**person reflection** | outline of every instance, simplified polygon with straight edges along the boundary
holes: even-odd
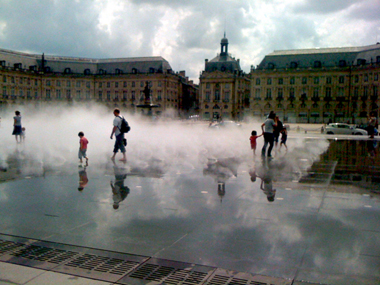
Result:
[[[87,185],[89,180],[87,176],[86,167],[82,167],[84,168],[80,168],[78,173],[79,175],[79,182],[78,191],[82,192]]]
[[[114,184],[111,179],[110,183],[111,189],[112,187],[113,198],[114,204],[113,202],[113,207],[116,211],[119,207],[119,204],[124,200],[125,200],[131,190],[128,187],[124,185],[124,180],[127,178],[126,169],[118,166],[114,163],[114,171],[115,179]]]
[[[376,151],[377,145],[377,141],[375,140],[367,140],[367,144],[368,156],[372,158],[374,158],[375,157],[377,153]]]
[[[221,202],[226,193],[226,189],[225,184],[228,179],[234,176],[237,177],[237,170],[240,164],[240,160],[236,158],[232,157],[233,158],[225,158],[221,159],[209,158],[206,166],[203,170],[203,174],[213,177],[218,186],[217,191]]]
[[[257,176],[261,179],[261,183],[260,188],[264,193],[267,197],[268,202],[272,202],[275,200],[276,190],[277,189],[273,189],[273,171],[271,163],[267,161],[269,160],[263,159],[263,164],[261,176]],[[252,177],[251,175],[251,179],[252,181]]]

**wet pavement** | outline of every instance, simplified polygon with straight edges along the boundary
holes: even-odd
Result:
[[[301,141],[285,152],[278,153],[270,160],[249,153],[245,156],[211,155],[204,153],[195,157],[185,153],[170,161],[142,153],[138,160],[131,159],[125,164],[109,160],[90,162],[88,166],[78,166],[72,162],[63,161],[60,165],[47,165],[20,149],[7,159],[7,167],[0,175],[0,240],[25,244],[45,241],[44,247],[78,252],[83,248],[107,252],[132,255],[142,263],[149,259],[151,263],[176,262],[184,268],[197,266],[208,274],[213,269],[236,274],[250,273],[258,276],[279,278],[275,281],[249,284],[328,284],[380,284],[380,168],[377,141],[354,137],[335,137],[316,134],[301,137],[289,135],[289,145],[294,141]],[[136,277],[108,280],[120,284],[162,284]],[[10,253],[0,249],[0,260],[12,262],[12,258],[3,257]],[[208,283],[205,276],[205,284],[230,284],[224,279]],[[99,279],[101,275],[89,272],[87,277]],[[62,269],[63,273],[76,274]]]

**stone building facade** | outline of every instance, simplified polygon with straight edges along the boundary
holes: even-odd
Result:
[[[263,117],[273,110],[286,122],[305,122],[316,123],[339,122],[346,122],[358,124],[365,122],[370,112],[374,112],[378,115],[379,103],[378,98],[379,94],[380,52],[380,44],[358,47],[311,49],[275,51],[264,58],[257,68],[251,68],[250,77],[251,86],[250,91],[250,100],[251,104],[249,113],[255,116]]]
[[[29,54],[6,50],[0,50],[0,108],[5,108],[10,104],[17,104],[50,102],[55,104],[59,102],[70,103],[77,101],[87,102],[94,101],[104,104],[112,108],[119,107],[126,111],[135,112],[138,104],[143,101],[143,91],[147,81],[150,87],[152,102],[160,106],[153,111],[158,115],[169,109],[174,110],[175,114],[195,113],[198,97],[198,87],[186,76],[184,71],[177,73],[173,72],[169,63],[163,57],[150,57],[111,59],[96,59],[50,56]]]
[[[248,76],[244,73],[240,67],[240,61],[232,57],[228,52],[228,40],[225,36],[221,41],[221,52],[213,59],[209,61],[205,59],[205,70],[201,72],[199,85],[200,101],[199,99],[200,114],[201,118],[208,120],[215,119],[226,119],[241,120],[244,116],[245,109],[249,108],[249,90],[250,84]]]

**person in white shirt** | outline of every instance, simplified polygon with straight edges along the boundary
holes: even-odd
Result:
[[[113,139],[113,135],[115,134],[116,141],[115,141],[113,153],[114,153],[111,159],[114,160],[117,152],[119,151],[123,154],[123,158],[119,160],[125,162],[127,161],[126,154],[126,150],[124,144],[124,135],[125,134],[120,131],[122,122],[122,118],[120,115],[120,110],[116,108],[117,109],[114,109],[113,113],[115,117],[113,123],[113,127],[112,132],[110,138]]]
[[[275,113],[271,111],[266,121],[262,124],[261,128],[264,135],[264,145],[262,149],[262,156],[265,156],[266,152],[267,145],[269,144],[269,146],[267,155],[270,159],[271,155],[271,152],[273,147],[274,141],[274,135],[273,133],[274,129],[277,125],[277,121]]]

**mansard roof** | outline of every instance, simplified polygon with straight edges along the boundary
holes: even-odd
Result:
[[[339,67],[353,65],[361,65],[367,63],[380,62],[380,44],[375,45],[354,47],[319,48],[288,50],[277,50],[267,55],[258,66],[258,69],[272,69],[274,68],[279,69],[295,67],[300,68],[316,67],[315,64],[318,63],[318,67]]]
[[[134,69],[136,73],[151,73],[152,71],[165,73],[172,70],[170,63],[161,56],[143,57],[97,59],[91,58],[69,57],[49,55],[44,55],[44,66],[49,68],[51,72],[64,72],[66,68],[70,68],[71,73],[83,73],[86,68],[92,73],[95,74],[102,70],[112,74],[118,69],[120,72],[129,73],[133,72]],[[13,66],[16,64],[21,64],[22,68],[27,69],[32,66],[42,67],[42,54],[33,54],[14,51],[4,49],[0,49],[0,61],[4,61],[6,66]]]

